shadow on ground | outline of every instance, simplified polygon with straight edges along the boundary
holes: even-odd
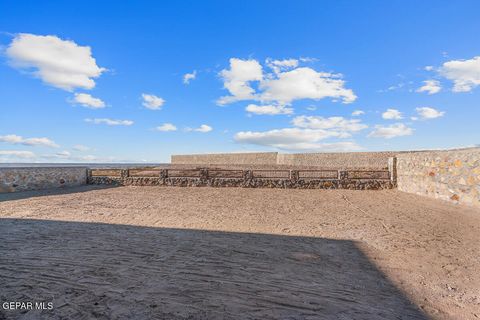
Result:
[[[4,201],[17,200],[29,198],[46,196],[53,195],[57,195],[75,193],[87,192],[93,190],[113,188],[119,186],[113,185],[84,185],[76,187],[70,187],[56,188],[37,190],[16,192],[4,193],[0,193],[0,202]]]
[[[363,254],[355,242],[317,238],[143,227],[105,224],[11,219],[0,219],[0,301],[42,301],[53,302],[53,311],[24,311],[0,310],[0,319],[266,319],[428,319],[425,315],[402,294]]]

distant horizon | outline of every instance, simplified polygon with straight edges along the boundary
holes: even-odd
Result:
[[[10,167],[47,166],[51,167],[62,166],[77,166],[103,167],[108,167],[115,166],[119,167],[132,166],[166,165],[172,162],[130,162],[126,161],[124,162],[0,162],[0,168],[5,167]],[[393,153],[397,152],[401,153],[429,151],[450,151],[480,148],[480,145],[474,145],[476,146],[456,147],[458,148],[430,149],[402,150],[390,150],[368,151],[354,151],[332,152],[293,152],[289,153],[274,151],[243,152],[220,152],[204,153],[178,154],[179,155],[197,155],[220,154],[257,153],[274,153],[297,154],[320,153]]]

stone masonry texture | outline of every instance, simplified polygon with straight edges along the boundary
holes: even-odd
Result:
[[[480,148],[471,148],[467,149],[405,153],[397,155],[397,179],[398,189],[402,191],[435,198],[445,200],[456,203],[460,203],[480,207]]]
[[[11,192],[57,188],[75,186],[86,184],[87,176],[87,167],[26,167],[24,168],[0,168],[0,193]]]

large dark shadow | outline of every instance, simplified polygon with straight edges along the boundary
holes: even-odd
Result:
[[[53,195],[69,194],[72,193],[87,192],[93,190],[113,188],[119,186],[113,185],[81,185],[83,186],[69,187],[52,188],[40,190],[24,191],[18,192],[0,193],[0,202],[5,201],[15,200]]]
[[[53,301],[54,309],[50,311],[14,311],[0,310],[0,319],[127,319],[376,319],[428,319],[425,315],[414,305],[371,263],[354,242],[318,238],[144,227],[88,223],[10,219],[0,219],[0,301]]]

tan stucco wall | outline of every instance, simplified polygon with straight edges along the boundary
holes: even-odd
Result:
[[[235,165],[248,165],[259,166],[257,165],[315,167],[339,169],[340,168],[356,168],[379,169],[387,168],[388,164],[388,158],[396,155],[396,152],[362,152],[340,153],[311,153],[283,154],[275,152],[267,153],[240,153],[218,154],[177,155],[172,155],[171,160],[171,165],[226,165],[230,166]]]
[[[179,155],[171,155],[171,164],[182,164],[205,165],[221,165],[225,164],[234,165],[242,165],[247,164],[264,165],[275,164],[277,160],[277,152],[268,152],[264,153],[230,153],[208,154]]]
[[[372,169],[387,168],[388,164],[388,158],[396,156],[396,152],[353,152],[347,153],[310,153],[288,154],[278,154],[277,160],[277,164],[283,165],[300,166],[318,166],[324,168],[370,168]]]

